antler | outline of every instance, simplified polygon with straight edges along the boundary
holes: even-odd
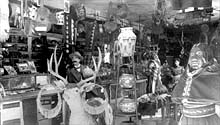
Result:
[[[63,54],[63,52],[61,55],[58,61],[57,62],[56,52],[57,54],[56,50],[57,52],[57,46],[56,44],[54,51],[55,52],[51,55],[50,60],[47,60],[48,71],[54,76],[58,78],[63,81],[64,84],[66,85],[68,83],[66,79],[60,75],[59,76],[58,69],[58,68],[60,64]],[[53,60],[54,59],[55,67],[55,71],[54,73],[52,66]]]
[[[82,80],[78,83],[76,84],[79,86],[81,86],[85,83],[91,80],[95,79],[99,71],[102,60],[102,56],[100,48],[98,47],[99,56],[98,59],[98,65],[97,65],[95,60],[93,56],[92,58],[95,69],[94,73],[93,71],[93,76],[88,78],[84,80]]]

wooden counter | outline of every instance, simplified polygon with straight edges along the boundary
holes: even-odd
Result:
[[[15,108],[10,106],[12,105],[16,105],[16,110],[19,111],[19,110],[22,112],[17,112],[16,116],[20,116],[12,119],[13,120],[10,119],[6,122],[5,122],[0,125],[15,125],[13,124],[20,125],[59,125],[62,121],[62,114],[52,119],[45,119],[38,111],[36,101],[37,96],[39,92],[39,90],[35,90],[37,91],[32,91],[19,94],[12,95],[3,97],[0,101],[1,106],[0,111],[1,116],[6,116],[9,110],[12,115],[14,110],[13,108]],[[42,94],[42,105],[48,109],[53,108],[56,104],[57,98],[56,93],[57,95],[57,90],[44,90]],[[105,87],[109,95],[110,100],[115,98],[115,92],[117,80],[102,80],[96,83],[99,84]],[[145,93],[146,83],[144,79],[142,82],[137,83],[138,95],[139,96]],[[4,109],[3,107],[8,107],[8,109]],[[8,111],[4,111],[4,110],[8,110]],[[61,91],[58,92],[62,93]],[[11,118],[10,113],[9,115]],[[2,118],[0,120],[1,122]],[[8,105],[6,106],[3,105]],[[66,109],[61,109],[64,110]]]
[[[17,100],[21,100],[33,98],[36,98],[39,92],[39,90],[34,91],[28,92],[27,92],[19,94],[11,95],[6,96],[1,99],[0,102],[4,102]],[[54,95],[58,93],[57,92],[56,90],[46,90],[48,91],[44,91],[42,94],[42,96],[50,95]]]
[[[36,101],[37,96],[39,92],[39,90],[35,90],[37,91],[33,91],[19,94],[7,96],[3,97],[0,101],[1,106],[0,111],[1,116],[0,120],[1,122],[0,124],[3,125],[58,125],[61,123],[62,115],[57,118],[51,119],[47,119],[42,116],[38,111]],[[51,102],[56,102],[56,100],[57,98],[54,99],[55,96],[56,98],[57,91],[55,90],[47,90],[49,91],[44,91],[42,94],[42,105],[47,108],[49,109],[54,107],[55,105]]]

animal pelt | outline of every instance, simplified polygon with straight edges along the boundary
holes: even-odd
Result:
[[[68,89],[64,91],[63,97],[64,99],[67,103],[71,112],[70,115],[69,121],[69,125],[97,125],[96,122],[91,115],[90,115],[86,112],[85,111],[82,105],[82,101],[80,93],[80,90],[77,88],[70,88],[72,89]]]

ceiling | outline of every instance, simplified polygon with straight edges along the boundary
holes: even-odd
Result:
[[[128,17],[127,15],[126,19],[133,22],[139,22],[146,25],[146,24],[150,24],[152,21],[152,15],[154,12],[154,10],[156,3],[157,0],[69,0],[70,1],[70,5],[74,4],[78,4],[82,3],[83,4],[87,7],[93,9],[98,10],[102,12],[107,13],[110,1],[113,3],[113,8],[114,8],[119,4],[123,2],[127,4],[128,8]],[[63,1],[65,0],[45,0],[45,4],[51,6],[53,6],[57,8],[61,8],[61,10],[64,6]],[[166,2],[166,8],[167,14],[171,16],[179,12],[177,11],[172,10],[171,0],[165,0]],[[214,13],[216,17],[217,16],[220,17],[220,0],[213,0],[212,4],[215,9]],[[218,11],[215,10],[218,9]]]
[[[155,0],[126,0],[126,3],[128,7],[128,17],[127,15],[126,19],[132,21],[137,22],[141,21],[142,22],[146,20],[151,20],[151,16],[154,10]],[[107,12],[107,11],[109,4],[109,0],[85,0],[86,2],[84,4],[89,7],[91,8],[95,8],[102,11]],[[121,3],[120,0],[112,0],[113,6],[113,8],[116,8],[117,5]]]
[[[128,19],[130,21],[139,22],[139,21],[143,22],[145,20],[151,20],[151,14],[153,13],[155,2],[155,0],[124,0],[124,1],[128,6],[128,13],[129,13],[127,17],[125,18]],[[121,0],[73,0],[69,0],[71,5],[73,4],[77,4],[81,3],[85,5],[85,6],[89,8],[98,10],[102,12],[103,13],[107,13],[109,5],[109,2],[112,1],[113,5],[113,8],[116,8],[117,5],[121,3]],[[53,6],[57,8],[63,8],[64,6],[62,3],[63,0],[45,0],[45,4],[49,6]],[[60,4],[57,4],[58,3]]]

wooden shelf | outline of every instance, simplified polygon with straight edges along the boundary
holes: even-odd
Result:
[[[115,114],[116,112],[116,116],[125,117],[123,116],[132,117],[136,117],[135,111],[134,113],[124,113],[120,111],[116,111]]]

